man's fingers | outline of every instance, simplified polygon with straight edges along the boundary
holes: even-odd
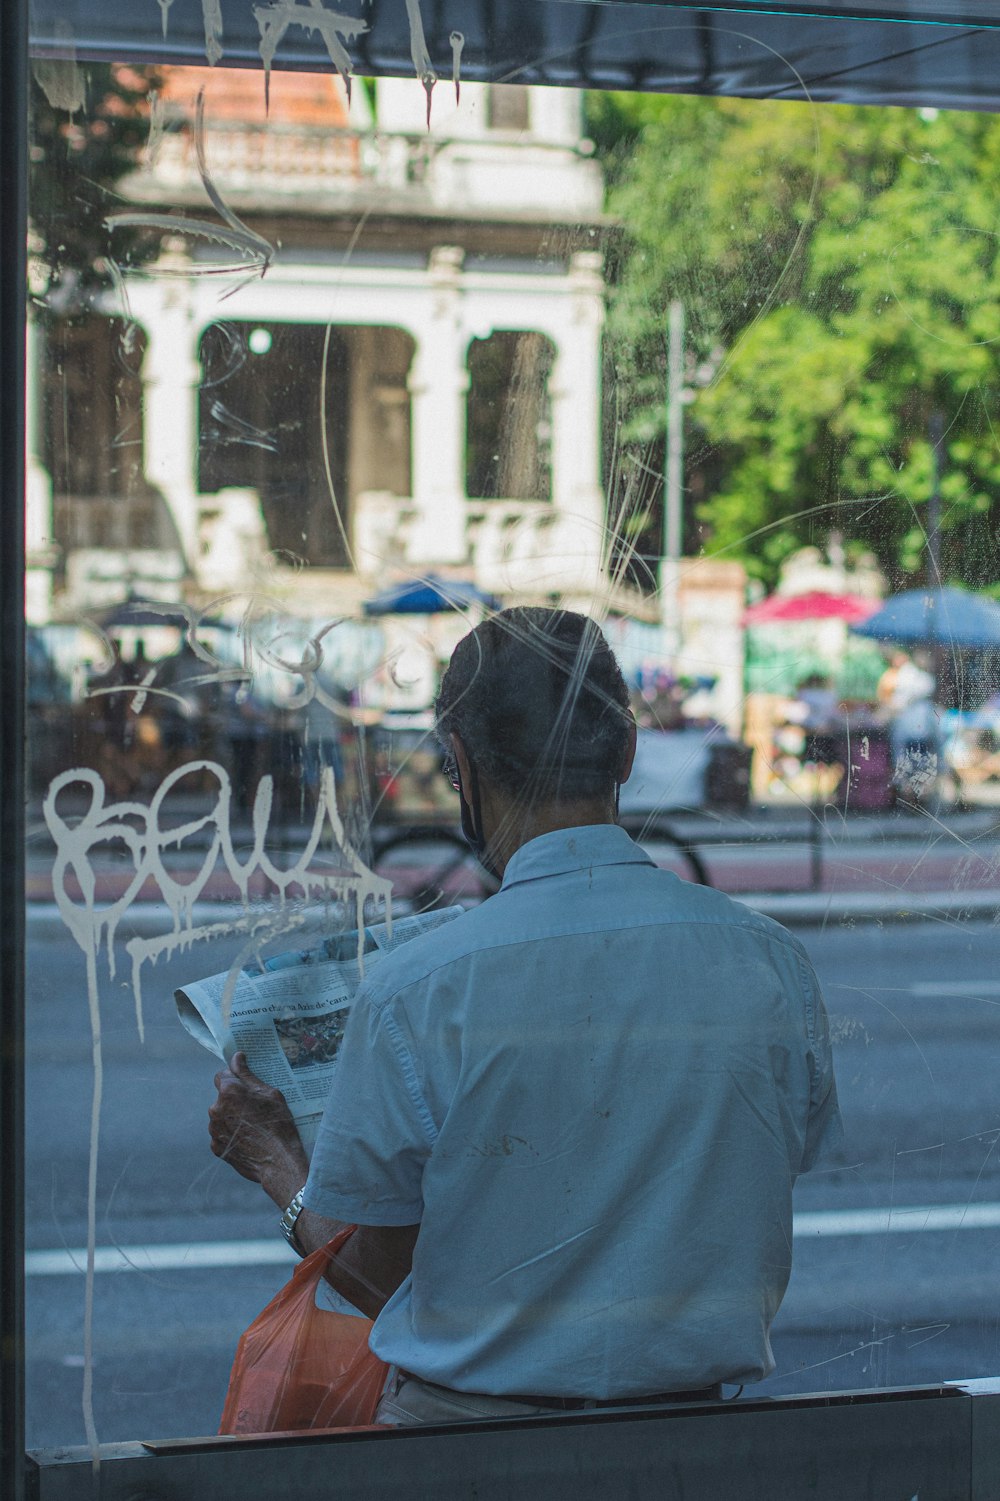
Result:
[[[217,1117],[216,1107],[212,1106],[208,1110],[209,1123],[210,1149],[215,1156],[222,1156],[224,1150],[222,1138],[221,1124]]]
[[[236,1085],[249,1093],[254,1093],[278,1109],[287,1106],[282,1091],[276,1087],[268,1085],[253,1072],[248,1065],[245,1052],[237,1050],[230,1059],[229,1068],[221,1077],[225,1086]]]
[[[278,1145],[295,1135],[295,1127],[282,1092],[259,1079],[248,1066],[245,1052],[237,1050],[229,1061],[229,1066],[218,1070],[215,1077],[217,1096],[207,1109],[211,1152],[218,1158],[226,1161],[245,1177],[260,1182],[261,1164],[272,1160]]]
[[[218,1091],[237,1085],[246,1088],[256,1085],[263,1087],[263,1083],[250,1069],[247,1063],[245,1052],[237,1051],[232,1057],[227,1066],[216,1073],[214,1079],[215,1086]]]
[[[225,1156],[233,1144],[239,1131],[239,1124],[230,1121],[225,1111],[217,1104],[213,1104],[208,1110],[211,1150],[218,1156]]]
[[[249,1080],[235,1076],[227,1071],[218,1073],[215,1080],[217,1099],[210,1108],[227,1109],[237,1109],[242,1113],[255,1114],[263,1119],[275,1112],[283,1113],[287,1106],[282,1092],[255,1079]]]

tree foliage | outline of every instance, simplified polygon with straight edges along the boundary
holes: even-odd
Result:
[[[74,110],[59,102],[60,91],[32,82],[29,163],[29,206],[35,265],[53,312],[72,311],[86,304],[95,290],[109,287],[109,278],[104,260],[109,242],[103,219],[121,204],[114,189],[118,179],[137,166],[149,131],[148,97],[159,81],[157,70],[99,63],[79,71],[74,64],[57,64],[79,73],[79,82],[61,89],[64,100],[75,93],[81,104]]]
[[[946,575],[980,585],[997,581],[1000,480],[1000,252],[994,179],[1000,155],[1000,120],[992,116],[853,107],[666,97],[634,103],[612,97],[595,108],[594,134],[611,168],[610,208],[624,228],[608,321],[624,443],[663,443],[667,305],[680,297],[688,315],[687,493],[715,551],[739,558],[769,583],[789,551],[834,532],[874,549],[895,583],[912,582],[926,566],[925,527],[933,479],[932,414],[941,413],[946,432],[940,449],[942,568]]]

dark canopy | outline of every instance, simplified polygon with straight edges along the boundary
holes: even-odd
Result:
[[[422,11],[428,54],[444,85],[452,76],[452,32],[464,34],[460,72],[467,79],[621,89],[989,110],[1000,107],[1000,12],[995,0],[812,0],[788,16],[776,5],[739,3],[699,9],[665,0],[642,3],[614,0],[423,0]],[[32,0],[32,44],[36,54],[65,55],[70,47],[80,59],[193,62],[206,60],[202,0],[173,0],[166,5],[130,0]],[[361,18],[367,30],[345,43],[358,75],[412,75],[411,40],[403,0],[326,0],[326,8]],[[221,64],[259,63],[261,5],[250,0],[221,0]],[[288,26],[275,54],[275,67],[323,69],[331,62],[319,34],[296,21]],[[317,14],[307,0],[298,0],[294,13],[306,19]]]
[[[443,579],[432,572],[424,576],[394,583],[363,604],[365,614],[371,616],[391,614],[428,614],[479,607],[493,609],[498,607],[497,600],[476,587],[473,583],[450,579]]]
[[[883,607],[865,621],[852,627],[855,633],[882,640],[911,644],[937,644],[950,647],[983,650],[1000,645],[1000,605],[988,598],[952,587],[917,589],[903,592],[888,599]]]

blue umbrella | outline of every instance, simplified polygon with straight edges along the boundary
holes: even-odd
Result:
[[[424,577],[400,582],[390,586],[365,603],[363,608],[366,615],[407,614],[429,614],[475,607],[493,609],[497,607],[497,601],[472,583],[442,578],[430,572]]]
[[[908,590],[889,599],[882,608],[863,622],[851,627],[853,633],[880,640],[981,650],[1000,645],[1000,605],[985,597],[952,587]]]

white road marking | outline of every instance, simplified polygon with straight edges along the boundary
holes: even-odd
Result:
[[[923,1233],[931,1231],[1000,1229],[1000,1201],[971,1205],[898,1206],[862,1209],[805,1211],[794,1215],[795,1238]],[[296,1257],[282,1241],[271,1239],[98,1247],[95,1256],[95,1272],[151,1272],[196,1269],[229,1269],[271,1265],[294,1265]],[[84,1273],[86,1262],[85,1248],[27,1251],[24,1264],[27,1276],[58,1276]]]
[[[95,1253],[95,1271],[99,1273],[130,1271],[146,1272],[176,1270],[247,1267],[280,1264],[293,1265],[297,1259],[290,1247],[281,1239],[251,1240],[192,1243],[129,1245],[116,1247],[98,1246]],[[84,1273],[86,1265],[86,1248],[75,1248],[28,1251],[24,1259],[27,1276],[51,1276]]]
[[[951,1204],[928,1206],[900,1206],[850,1210],[829,1210],[797,1213],[794,1218],[794,1233],[796,1237],[814,1236],[827,1237],[956,1230],[979,1230],[1000,1228],[1000,1202],[973,1204]]]
[[[979,980],[929,981],[912,983],[908,988],[910,994],[921,997],[976,996],[993,996],[1000,995],[1000,981],[991,979]]]

